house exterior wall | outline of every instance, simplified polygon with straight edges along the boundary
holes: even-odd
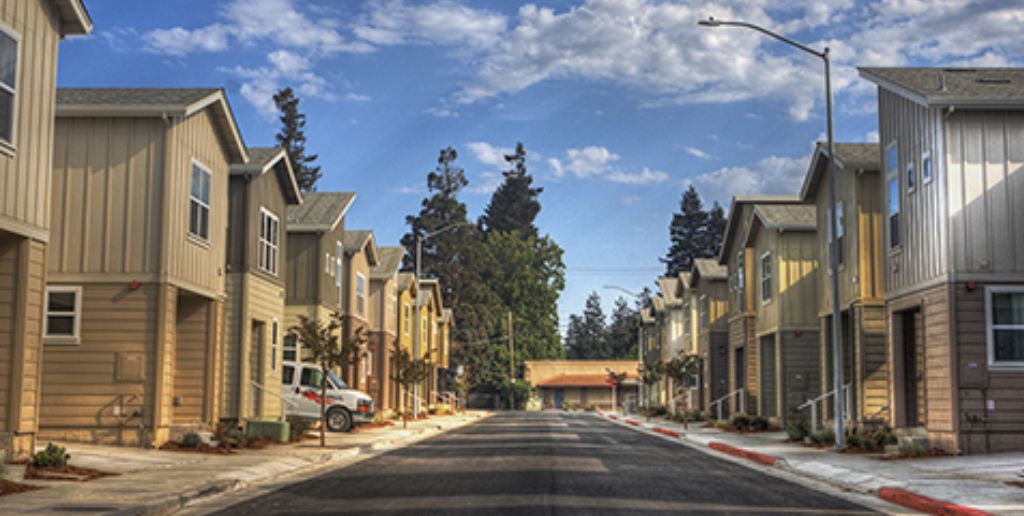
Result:
[[[820,394],[821,372],[818,356],[819,336],[817,331],[798,331],[784,330],[773,334],[777,347],[775,356],[779,358],[776,364],[776,374],[779,416],[783,423],[795,417],[803,417],[797,411],[797,407],[809,399],[813,399]],[[772,401],[766,400],[766,404]]]
[[[341,242],[344,231],[344,219],[333,230],[320,233],[288,231],[287,236],[288,245],[287,256],[285,284],[287,293],[286,302],[290,305],[310,305],[319,304],[339,311],[343,309],[341,293],[344,286],[340,287],[336,284],[335,272],[337,256],[337,244]]]
[[[276,396],[281,380],[279,367],[283,358],[283,337],[290,326],[286,326],[289,320],[285,313],[284,292],[279,282],[269,280],[266,274],[237,273],[227,275],[228,297],[225,301],[225,317],[222,360],[221,418],[235,420],[256,417],[263,419],[275,419],[281,415],[283,408],[280,399]],[[252,334],[254,321],[262,323],[264,334],[260,340],[263,344],[260,357],[262,374],[257,378],[251,378],[251,369],[252,343],[258,339]],[[278,322],[278,345],[276,351],[272,345],[274,320]],[[263,392],[250,384],[253,380],[268,389],[271,393]],[[251,413],[253,395],[259,401],[256,414]]]

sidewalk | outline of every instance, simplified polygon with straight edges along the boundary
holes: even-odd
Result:
[[[742,434],[720,430],[701,424],[691,424],[689,430],[684,430],[683,425],[660,418],[625,417],[618,415],[618,421],[679,439],[702,448],[739,456],[845,489],[864,494],[879,495],[883,488],[889,488],[883,494],[906,492],[995,514],[1024,514],[1024,489],[1006,483],[1024,481],[1016,475],[1024,468],[1024,452],[885,461],[878,460],[876,455],[839,453],[829,449],[819,449],[786,442],[785,432]]]
[[[175,512],[188,503],[251,485],[341,464],[344,460],[407,444],[455,428],[475,422],[490,415],[482,412],[470,412],[464,415],[435,416],[425,420],[409,422],[408,429],[403,430],[399,421],[395,426],[345,434],[327,434],[327,449],[320,448],[318,439],[285,445],[270,446],[261,450],[242,450],[230,455],[151,450],[68,443],[68,451],[72,458],[69,464],[120,474],[86,482],[33,481],[22,480],[24,466],[8,466],[7,479],[43,486],[46,488],[24,493],[0,497],[0,514],[64,514],[76,512],[157,515]]]

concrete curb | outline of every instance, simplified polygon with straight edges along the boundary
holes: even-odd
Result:
[[[899,488],[891,487],[882,487],[878,493],[878,497],[888,502],[929,514],[940,516],[986,516],[990,514],[984,511],[935,499]]]
[[[782,458],[775,456],[752,451],[740,448],[724,443],[717,441],[712,441],[708,443],[708,447],[717,451],[756,462],[768,466],[776,466],[777,463],[784,462]]]
[[[682,433],[669,429],[656,426],[652,428],[652,431],[657,433],[671,437],[678,438],[682,437]]]

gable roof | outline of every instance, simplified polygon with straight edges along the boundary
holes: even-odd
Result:
[[[851,172],[857,170],[880,171],[881,150],[878,143],[834,143],[836,158],[837,174],[839,169]],[[814,152],[810,161],[808,171],[801,189],[800,197],[802,201],[807,202],[817,193],[817,189],[820,184],[827,184],[822,181],[827,171],[829,161],[828,156],[827,144],[823,142],[817,142]]]
[[[56,95],[56,117],[187,117],[209,108],[213,108],[213,117],[230,150],[232,164],[246,163],[250,158],[224,91],[220,88],[58,88]]]
[[[681,300],[677,294],[679,281],[678,277],[666,277],[662,276],[657,278],[656,282],[663,298],[667,305],[672,305],[676,304]]]
[[[250,147],[248,150],[250,159],[248,163],[232,165],[229,172],[233,175],[262,175],[271,170],[275,171],[282,191],[290,204],[300,204],[303,199],[300,191],[289,159],[286,152],[281,147]]]
[[[365,252],[371,267],[378,264],[379,260],[373,232],[369,230],[359,230],[349,231],[345,230],[342,236],[343,250],[345,254],[350,256],[360,252]]]
[[[959,107],[1024,107],[1024,68],[970,68],[906,67],[859,67],[859,74],[865,79],[924,106],[933,107],[955,106]]]
[[[415,277],[414,273],[410,272],[399,272],[398,274],[397,287],[399,292],[412,289],[415,293]]]
[[[731,203],[728,217],[725,229],[723,233],[722,245],[719,251],[718,262],[724,265],[730,253],[731,243],[736,236],[736,232],[742,228],[745,222],[739,214],[740,209],[742,205],[800,202],[799,196],[793,195],[743,195],[733,197]]]
[[[728,271],[726,267],[713,259],[696,259],[694,262],[694,267],[692,272],[691,281],[695,286],[700,280],[700,278],[704,278],[709,281],[726,280],[728,276]]]
[[[690,287],[692,279],[692,272],[679,272],[679,284],[681,289],[687,289]]]
[[[81,0],[54,0],[53,3],[57,10],[60,20],[60,34],[65,36],[68,35],[84,35],[90,33],[93,28],[93,22],[84,4]]]
[[[356,194],[349,192],[307,192],[303,197],[302,205],[289,206],[287,216],[287,231],[292,232],[302,232],[331,231],[339,224],[355,199]]]
[[[816,205],[806,204],[766,205],[754,205],[754,213],[766,228],[790,231],[813,231],[817,229]]]
[[[443,302],[441,298],[440,285],[439,280],[431,278],[420,279],[420,289],[417,295],[417,305],[421,307],[426,306],[428,301],[433,298],[437,307],[442,308],[443,306]]]
[[[378,264],[371,269],[370,273],[371,279],[386,279],[391,277],[397,273],[401,264],[402,259],[405,254],[405,248],[396,246],[387,246],[378,248],[378,253],[379,259]]]

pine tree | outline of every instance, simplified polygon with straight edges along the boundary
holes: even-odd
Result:
[[[638,351],[640,320],[639,311],[630,306],[624,298],[620,297],[616,301],[611,317],[611,322],[608,328],[608,337],[612,353],[611,358],[627,359],[636,358]]]
[[[570,326],[572,341],[567,343],[568,347],[567,354],[569,358],[586,359],[603,359],[612,358],[612,351],[609,341],[605,315],[601,306],[601,301],[599,295],[593,291],[587,298],[582,316],[574,315],[570,317]]]
[[[681,272],[692,270],[694,260],[701,258],[717,258],[725,226],[724,210],[716,202],[711,210],[704,210],[702,200],[692,184],[682,195],[679,212],[673,214],[670,226],[670,247],[667,254],[661,261],[666,264],[666,275],[674,276]]]
[[[528,174],[526,163],[526,151],[522,143],[517,143],[514,154],[506,155],[505,159],[511,166],[510,170],[503,172],[504,181],[494,193],[480,220],[481,225],[486,232],[517,232],[524,237],[538,235],[534,221],[541,208],[538,197],[544,189],[532,187],[533,177]]]
[[[701,238],[706,258],[714,258],[718,256],[723,241],[726,223],[726,219],[723,208],[716,201],[712,208],[707,211],[708,217],[704,233]]]
[[[298,110],[300,100],[290,87],[286,87],[274,94],[273,99],[280,113],[279,119],[282,125],[280,132],[276,136],[277,142],[288,154],[300,190],[304,192],[316,191],[316,182],[321,178],[321,168],[311,164],[317,159],[317,155],[306,155],[306,138],[304,131],[307,117]]]

